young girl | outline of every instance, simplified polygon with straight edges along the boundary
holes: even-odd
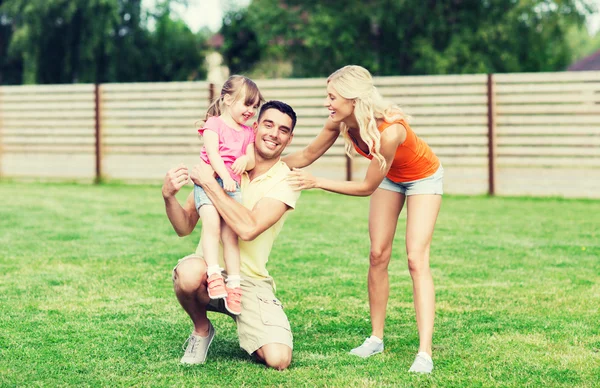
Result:
[[[360,346],[350,353],[364,358],[383,351],[384,324],[389,293],[388,267],[392,250],[392,244],[400,211],[407,202],[406,249],[409,269],[413,283],[414,302],[420,343],[418,353],[409,371],[420,373],[431,373],[433,368],[432,353],[432,337],[434,321],[434,287],[429,265],[429,254],[434,228],[441,203],[443,170],[439,160],[426,143],[416,136],[406,121],[406,116],[399,107],[383,100],[373,83],[370,73],[360,66],[347,66],[331,74],[327,81],[327,96],[324,104],[330,110],[330,115],[321,133],[306,148],[282,158],[290,168],[307,166],[321,156],[335,141],[340,134],[345,137],[347,153],[353,149],[364,157],[371,159],[365,178],[360,182],[340,182],[314,177],[305,171],[296,169],[290,173],[290,182],[300,189],[318,188],[342,194],[358,196],[370,196],[369,231],[371,245],[368,282],[372,335]]]
[[[256,84],[245,76],[233,75],[223,85],[220,96],[209,106],[203,126],[197,131],[204,137],[204,145],[201,151],[201,160],[211,166],[218,176],[217,180],[228,194],[237,201],[241,203],[240,181],[242,172],[254,168],[254,134],[252,129],[245,125],[255,114],[260,103],[264,101]],[[211,299],[225,298],[225,306],[231,314],[237,315],[241,314],[240,259],[237,234],[224,222],[202,188],[195,184],[194,191],[195,205],[202,222],[202,230],[201,234],[203,255],[207,264],[208,292]],[[223,244],[223,253],[227,274],[226,286],[218,263],[219,247],[219,239]]]

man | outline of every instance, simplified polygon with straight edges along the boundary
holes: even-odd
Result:
[[[292,139],[297,116],[290,106],[278,101],[270,101],[262,106],[257,121],[253,126],[256,135],[255,144],[256,167],[242,177],[242,204],[237,203],[225,193],[209,171],[201,165],[194,168],[191,179],[203,188],[223,219],[239,235],[242,279],[242,314],[235,317],[241,347],[269,367],[282,370],[288,367],[291,361],[293,344],[289,322],[281,304],[274,294],[274,283],[265,267],[275,239],[281,230],[288,211],[294,208],[300,193],[289,187],[286,179],[289,169],[280,159],[280,155]],[[195,253],[181,259],[173,271],[174,290],[181,305],[191,318],[194,329],[188,340],[188,345],[181,362],[185,364],[204,363],[215,331],[207,316],[207,310],[227,314],[222,300],[210,300],[207,291],[206,265],[201,255],[201,244]],[[162,190],[168,219],[179,236],[189,235],[194,229],[199,218],[194,205],[193,191],[188,197],[184,205],[180,205],[174,195],[190,180],[187,169],[182,165],[168,171]]]

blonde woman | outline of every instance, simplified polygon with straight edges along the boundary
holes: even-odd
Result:
[[[429,254],[434,228],[441,204],[442,194],[443,169],[438,158],[424,141],[417,137],[406,121],[407,117],[400,108],[384,100],[374,86],[371,74],[361,66],[346,66],[331,74],[327,81],[327,96],[324,105],[331,111],[323,129],[307,147],[283,158],[290,168],[294,168],[289,177],[290,183],[298,190],[318,188],[337,193],[355,196],[370,196],[369,232],[371,245],[368,287],[372,333],[359,347],[352,349],[350,353],[365,358],[383,351],[384,325],[389,292],[388,265],[390,261],[393,240],[399,215],[406,202],[407,208],[406,245],[408,265],[413,284],[414,303],[420,343],[416,358],[409,371],[420,373],[429,373],[433,370],[432,351],[432,339],[435,309],[435,297],[433,281],[429,265]],[[300,168],[310,165],[331,147],[340,134],[345,138],[347,154],[353,149],[361,155],[371,160],[364,180],[352,182],[316,178]]]

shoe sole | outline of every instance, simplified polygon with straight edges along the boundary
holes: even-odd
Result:
[[[363,358],[368,358],[374,355],[378,354],[383,353],[384,350],[379,350],[381,351],[377,351],[365,356],[361,355],[351,352],[349,352],[349,354]]]
[[[241,310],[240,312],[235,312],[233,311],[228,307],[227,300],[225,300],[225,307],[227,311],[233,315],[238,316],[241,314]]]
[[[209,290],[208,292],[209,298],[214,300],[217,299],[223,299],[227,297],[227,293],[215,295],[212,295]]]

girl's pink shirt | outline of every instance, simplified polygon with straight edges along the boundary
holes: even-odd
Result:
[[[203,128],[198,129],[198,134],[203,135],[205,130],[209,130],[215,132],[218,136],[219,140],[218,151],[231,177],[240,185],[241,176],[232,172],[231,167],[235,160],[241,156],[245,155],[246,149],[248,145],[254,143],[255,138],[254,131],[249,127],[242,124],[242,131],[237,131],[229,126],[219,117],[209,117]],[[205,145],[201,150],[200,157],[205,163],[210,164]]]

